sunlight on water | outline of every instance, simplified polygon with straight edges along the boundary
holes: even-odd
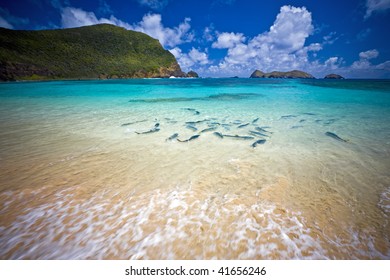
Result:
[[[26,83],[0,84],[1,111],[0,138],[0,258],[5,259],[390,259],[390,254],[390,190],[390,85],[382,81],[313,81],[307,82],[275,80],[227,79],[192,80],[137,80]]]

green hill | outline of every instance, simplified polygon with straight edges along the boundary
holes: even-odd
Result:
[[[185,75],[181,70],[174,57],[169,51],[163,49],[158,40],[154,39],[143,33],[127,30],[123,28],[107,24],[98,25],[67,29],[32,31],[22,31],[0,28],[0,80],[64,79],[97,78],[163,77],[176,76],[181,76]]]

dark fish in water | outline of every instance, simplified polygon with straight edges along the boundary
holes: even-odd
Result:
[[[209,119],[205,119],[203,120],[195,121],[191,121],[186,122],[184,123],[192,125],[196,124],[209,121]]]
[[[260,118],[257,118],[253,120],[252,123],[252,124],[256,123],[259,119]]]
[[[208,127],[210,128],[206,128],[199,132],[202,133],[210,131],[213,131],[217,129],[217,127]]]
[[[225,134],[222,136],[226,137],[239,139],[246,140],[250,140],[255,138],[252,136],[248,136],[232,135],[225,135]]]
[[[250,134],[257,136],[269,137],[269,136],[263,133],[254,131],[249,131]]]
[[[143,132],[137,132],[137,131],[134,133],[141,134],[147,134],[157,132],[161,129],[157,127],[154,127],[153,129]]]
[[[262,127],[264,128],[260,127],[255,127],[256,130],[261,132],[268,133],[273,133],[264,129],[265,128],[269,128],[267,127]]]
[[[156,122],[155,127],[159,127],[160,125],[161,124],[157,123]]]
[[[313,116],[317,114],[314,113],[303,113],[301,114],[308,115],[312,115]]]
[[[263,144],[267,141],[265,139],[261,139],[256,141],[251,145],[254,149],[258,144]]]
[[[126,126],[138,123],[146,122],[148,120],[143,120],[139,121],[136,121],[122,124],[121,126]]]
[[[209,127],[222,125],[220,123],[216,122],[212,122],[208,124]]]
[[[199,137],[201,136],[199,135],[194,135],[189,138],[185,140],[176,139],[180,142],[188,142],[198,138]]]
[[[249,125],[249,123],[247,123],[245,124],[240,125],[236,128],[241,128],[245,127]]]
[[[305,119],[301,119],[299,122],[301,123],[307,121]]]
[[[167,141],[171,141],[178,137],[179,134],[178,133],[174,133],[174,134],[170,136],[170,137],[165,140]]]
[[[214,135],[219,136],[217,137],[223,138],[223,134],[219,132],[214,132]]]
[[[188,125],[185,127],[194,131],[197,131],[198,130],[195,126],[189,125]]]
[[[284,119],[293,118],[297,117],[297,115],[285,115],[280,117],[282,118],[280,119]]]
[[[348,142],[347,140],[340,138],[337,134],[330,132],[326,132],[325,135],[326,135],[333,138],[334,139],[339,140],[337,141]]]
[[[184,108],[182,109],[187,110],[193,112],[194,112],[195,115],[199,115],[201,113],[195,109],[191,108]]]
[[[298,125],[296,126],[292,126],[291,129],[294,129],[301,128],[304,126]]]
[[[230,130],[230,125],[226,124],[222,124],[223,128],[226,130]]]
[[[325,121],[324,120],[324,125],[328,125],[332,124],[336,121],[338,120],[336,119],[329,119]]]

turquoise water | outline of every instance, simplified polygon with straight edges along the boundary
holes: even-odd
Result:
[[[390,80],[308,80],[218,79],[144,79],[136,80],[32,82],[0,84],[0,256],[4,259],[32,258],[37,259],[228,259],[390,259],[390,253]]]

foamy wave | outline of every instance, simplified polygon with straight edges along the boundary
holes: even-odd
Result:
[[[25,208],[7,225],[0,228],[0,250],[2,258],[15,259],[133,259],[245,259],[265,258],[269,259],[316,258],[324,258],[325,254],[319,242],[310,235],[310,231],[298,214],[252,199],[241,198],[235,195],[220,196],[206,192],[190,190],[158,190],[135,196],[112,195],[108,193],[96,194],[86,199],[81,199],[77,194],[81,188],[70,188],[49,195],[37,194],[33,195],[22,192],[18,195],[9,191],[0,198],[8,200],[7,215],[11,215],[12,207],[8,203],[23,205],[27,198],[37,197],[39,201],[34,207]]]
[[[389,187],[385,190],[384,190],[380,196],[379,202],[378,205],[383,211],[386,215],[390,215],[390,187]]]

